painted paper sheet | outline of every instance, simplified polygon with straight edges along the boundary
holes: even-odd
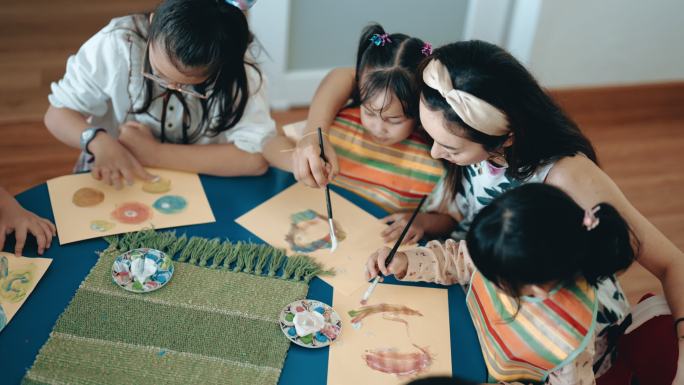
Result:
[[[53,259],[41,258],[35,258],[17,257],[13,254],[4,252],[0,252],[0,332],[14,316],[24,303],[46,271],[51,263]]]
[[[426,376],[442,375],[451,376],[451,350],[448,305],[448,293],[446,289],[378,284],[366,307],[360,305],[360,299],[366,288],[361,289],[348,297],[335,290],[333,298],[333,307],[343,320],[340,336],[330,347],[327,385],[369,384],[386,385],[404,384],[413,379]],[[351,321],[361,319],[355,327]]]
[[[151,227],[158,229],[194,224],[214,222],[215,220],[199,178],[197,174],[166,170],[148,169],[153,175],[157,175],[161,178],[154,183],[137,180],[133,185],[124,187],[120,190],[92,178],[91,174],[80,174],[58,177],[47,182],[50,198],[61,245],[81,240],[116,234],[131,232]]]
[[[365,262],[370,255],[385,244],[380,234],[386,225],[373,216],[332,191],[331,196],[333,214],[338,242],[336,252],[330,253],[330,240],[325,195],[324,190],[310,188],[298,183],[285,190],[247,213],[235,221],[272,246],[287,249],[288,254],[308,254],[328,269],[333,268],[336,275],[320,277],[336,289],[349,295],[360,287],[367,285],[364,276]]]

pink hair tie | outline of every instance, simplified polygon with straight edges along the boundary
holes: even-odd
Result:
[[[422,47],[421,52],[424,56],[428,56],[432,54],[433,50],[431,43],[427,42],[425,42]]]
[[[585,212],[583,220],[583,225],[586,227],[587,231],[591,231],[599,225],[599,219],[595,214],[600,210],[600,206],[596,205],[598,206],[596,206],[590,210],[585,210]]]
[[[369,40],[375,45],[378,46],[385,46],[386,43],[392,43],[391,39],[387,33],[383,33],[385,34],[373,34]]]
[[[243,11],[246,11],[250,9],[254,4],[257,0],[225,0],[226,2],[227,3],[236,7]]]

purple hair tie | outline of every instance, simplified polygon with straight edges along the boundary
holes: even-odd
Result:
[[[391,39],[387,33],[383,33],[385,34],[373,34],[371,38],[369,39],[374,45],[379,46],[385,46],[386,43],[392,43]]]
[[[583,219],[582,223],[587,231],[591,231],[599,225],[600,221],[596,214],[600,210],[601,206],[597,205],[590,210],[586,210]]]
[[[424,56],[428,56],[432,54],[433,50],[431,43],[427,42],[425,42],[422,47],[421,52]]]

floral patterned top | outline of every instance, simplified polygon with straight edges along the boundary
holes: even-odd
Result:
[[[506,191],[525,183],[543,183],[548,173],[555,163],[553,162],[539,168],[530,177],[523,181],[512,179],[505,175],[506,167],[497,166],[486,160],[479,163],[463,167],[463,174],[462,178],[463,192],[459,192],[454,201],[446,202],[445,178],[442,178],[429,197],[425,205],[431,211],[447,212],[456,218],[462,218],[451,236],[455,239],[463,239],[475,216],[482,208],[489,204],[492,200]]]
[[[583,352],[571,363],[551,373],[545,383],[551,385],[574,385],[579,384],[588,385],[595,384],[595,379],[607,371],[616,357],[617,339],[631,323],[630,307],[620,285],[614,276],[598,283],[596,287],[597,298],[599,305],[594,336]],[[454,284],[469,285],[472,275],[476,268],[469,256],[464,250],[465,241],[457,242],[451,239],[443,243],[431,241],[426,246],[404,251],[408,258],[408,269],[402,281],[423,281],[449,285]]]

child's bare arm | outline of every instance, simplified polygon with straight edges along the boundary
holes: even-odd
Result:
[[[352,94],[354,88],[355,78],[355,70],[352,68],[335,68],[328,73],[317,89],[310,106],[307,118],[307,123],[305,133],[315,131],[319,126],[326,132],[334,120],[338,112],[346,105]]]
[[[44,123],[48,129],[56,138],[70,147],[79,148],[80,138],[81,133],[90,126],[87,121],[85,116],[78,112],[67,108],[57,108],[50,105],[44,117]]]
[[[323,187],[339,172],[335,151],[324,136],[325,153],[329,164],[327,168],[320,157],[320,146],[316,131],[319,126],[325,133],[334,121],[337,114],[344,106],[352,95],[355,82],[355,70],[350,68],[336,68],[331,71],[320,84],[315,94],[310,107],[306,126],[302,137],[297,143],[293,158],[293,172],[296,179],[311,187]]]
[[[263,156],[270,165],[289,172],[293,172],[293,155],[295,144],[292,140],[281,134],[273,137],[265,144],[263,151]]]
[[[121,131],[118,141],[145,166],[193,172],[219,176],[261,175],[267,171],[268,165],[261,153],[252,153],[242,150],[232,143],[190,145],[161,143],[156,140],[148,127],[140,123],[134,122],[127,122],[121,126]]]
[[[136,157],[132,154],[114,138],[105,132],[98,133],[90,142],[87,148],[95,157],[91,170],[93,177],[121,189],[124,181],[131,185],[136,177],[145,180],[149,180],[155,177],[145,171]],[[45,125],[56,138],[69,146],[79,148],[81,133],[90,126],[85,117],[77,111],[66,108],[58,108],[50,106],[44,118]]]
[[[163,144],[159,143],[156,151],[152,155],[152,159],[149,163],[143,160],[143,164],[147,166],[172,169],[218,176],[244,176],[263,175],[268,169],[268,164],[261,153],[251,153],[244,151],[229,143],[219,144],[193,145]]]

